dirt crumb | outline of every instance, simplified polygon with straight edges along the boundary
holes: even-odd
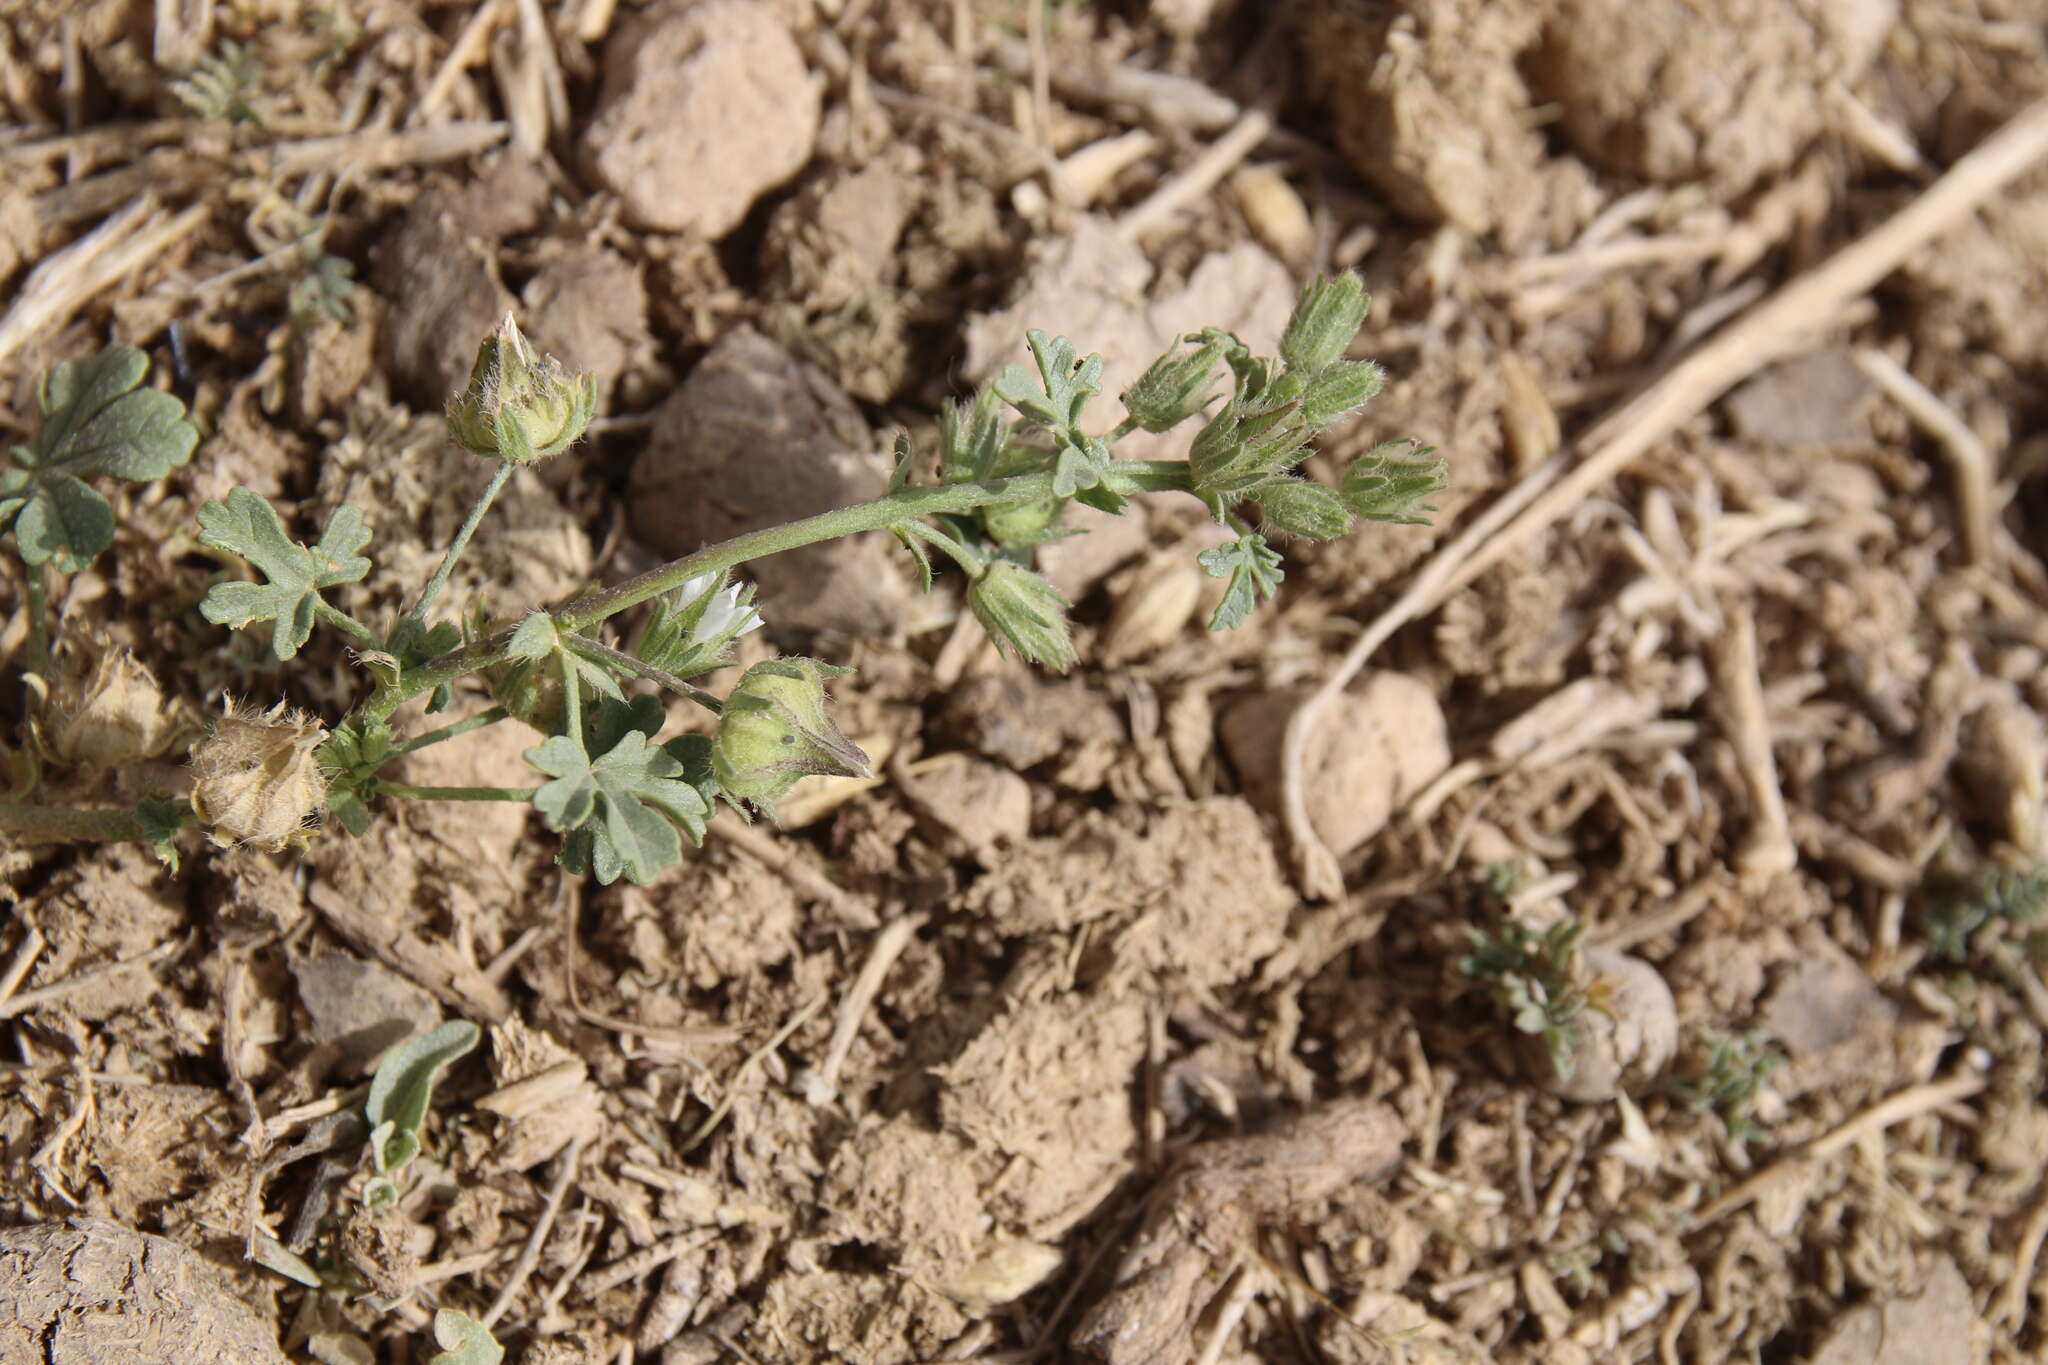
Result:
[[[344,1074],[364,1074],[388,1047],[437,1024],[442,1018],[440,1004],[425,990],[379,964],[338,949],[315,953],[293,964],[299,996],[312,1020],[307,1037],[316,1045],[330,1045],[338,1051]]]
[[[1006,672],[970,678],[953,691],[947,703],[947,719],[976,750],[1016,771],[1025,771],[1058,757],[1071,770],[1089,753],[1111,751],[1122,742],[1124,730],[1106,696],[1079,679],[1048,678],[1037,673]]]
[[[909,803],[949,856],[971,858],[987,867],[997,866],[1003,850],[1028,838],[1032,809],[1032,791],[1027,781],[1009,769],[957,753],[915,765],[905,775],[902,790]]]
[[[606,45],[603,88],[582,142],[588,172],[619,196],[630,219],[641,227],[721,238],[738,224],[759,196],[792,177],[810,157],[819,127],[820,87],[772,0],[713,0],[687,7],[669,4],[617,29]]]
[[[651,363],[656,346],[649,328],[647,294],[637,266],[608,248],[579,245],[544,265],[524,287],[521,298],[535,348],[560,360],[569,370],[596,374],[601,403],[622,377]]]
[[[828,377],[751,328],[742,327],[724,337],[656,413],[651,441],[633,466],[631,517],[635,534],[666,555],[683,555],[718,540],[878,497],[886,489],[890,466],[859,413]],[[852,634],[886,632],[910,609],[910,589],[893,557],[894,541],[883,531],[770,557],[753,564],[765,617],[777,627],[835,630]]]
[[[514,299],[498,277],[494,253],[462,213],[462,192],[444,187],[424,192],[374,254],[371,285],[392,303],[381,338],[383,360],[398,392],[419,409],[438,412],[467,381],[480,344],[510,308]]]
[[[1812,1365],[1972,1365],[1986,1358],[1982,1328],[1975,1315],[1969,1286],[1951,1257],[1939,1256],[1921,1283],[1924,1287],[1913,1296],[1860,1305],[1845,1312],[1831,1325],[1821,1346],[1811,1358]]]
[[[929,1281],[962,1276],[972,1268],[987,1244],[990,1220],[982,1208],[979,1186],[987,1171],[977,1171],[976,1153],[957,1135],[928,1130],[911,1118],[900,1116],[866,1127],[842,1144],[834,1154],[820,1193],[831,1210],[826,1236],[836,1243],[862,1242],[882,1249],[902,1273]]]
[[[1009,1176],[996,1179],[982,1194],[987,1212],[1034,1239],[1053,1240],[1089,1214],[1129,1168],[1138,1142],[1131,1098],[1145,1050],[1145,1008],[1137,999],[1107,1000],[1071,993],[1014,1006],[997,1017],[937,1074],[943,1085],[939,1106],[942,1123]]]
[[[1734,391],[1724,402],[1733,432],[1743,439],[1785,447],[1844,448],[1865,444],[1872,438],[1867,414],[1874,391],[1872,383],[1854,363],[1845,348],[1832,348],[1798,356],[1776,365]]]
[[[762,1362],[789,1363],[828,1359],[855,1365],[903,1365],[915,1361],[942,1358],[945,1347],[967,1329],[970,1320],[953,1302],[907,1278],[828,1271],[782,1276],[770,1284],[744,1342]]]
[[[1430,687],[1401,673],[1377,672],[1327,704],[1310,742],[1310,761],[1305,780],[1310,817],[1324,842],[1340,856],[1373,837],[1411,799],[1449,767],[1451,756],[1442,709]],[[1251,801],[1270,814],[1279,814],[1281,802],[1279,757],[1287,724],[1312,689],[1298,688],[1254,696],[1231,709],[1222,720],[1222,736]]]

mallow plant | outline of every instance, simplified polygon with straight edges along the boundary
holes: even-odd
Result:
[[[197,826],[216,846],[297,847],[323,822],[360,834],[381,801],[442,800],[529,802],[561,840],[560,860],[572,870],[646,883],[683,858],[720,805],[765,813],[806,775],[866,775],[866,758],[830,720],[825,684],[847,670],[805,657],[776,658],[747,667],[719,696],[704,684],[735,661],[734,643],[765,622],[735,570],[760,557],[880,528],[899,538],[930,589],[936,561],[964,575],[966,602],[1000,648],[1054,670],[1076,662],[1066,598],[1032,566],[1036,548],[1069,535],[1062,514],[1077,501],[1115,515],[1141,495],[1195,497],[1229,537],[1199,557],[1204,572],[1226,583],[1210,628],[1235,628],[1280,587],[1284,563],[1276,539],[1339,537],[1358,519],[1421,523],[1446,479],[1441,461],[1407,441],[1373,448],[1327,487],[1300,474],[1315,439],[1345,421],[1379,391],[1382,369],[1348,354],[1368,309],[1361,283],[1349,273],[1306,286],[1273,357],[1256,356],[1232,334],[1213,328],[1183,337],[1121,393],[1123,415],[1104,428],[1089,421],[1104,386],[1103,361],[1064,338],[1030,332],[1031,366],[1013,365],[967,401],[942,405],[934,481],[922,481],[907,437],[882,497],[723,541],[613,585],[507,622],[441,599],[452,572],[508,481],[576,444],[594,414],[595,382],[535,353],[510,317],[482,345],[468,386],[448,410],[449,436],[494,471],[433,572],[394,620],[362,620],[337,608],[327,593],[373,572],[373,510],[342,505],[322,527],[293,527],[264,496],[242,487],[198,510],[198,541],[245,571],[214,584],[199,607],[207,622],[249,633],[282,665],[298,659],[317,631],[338,636],[361,671],[361,693],[347,714],[316,718],[277,703],[238,703],[192,735],[188,796],[159,790],[126,807],[58,800],[51,793],[95,790],[85,776],[165,753],[180,740],[169,702],[138,661],[102,648],[90,668],[51,668],[49,575],[76,571],[112,544],[115,514],[93,478],[158,479],[190,458],[199,438],[175,397],[142,386],[147,358],[125,345],[58,368],[39,388],[40,427],[0,476],[0,531],[9,530],[28,579],[30,707],[0,815],[0,833],[21,840],[143,840],[173,858],[181,830]],[[514,717],[538,730],[530,787],[418,787],[394,775],[398,759]],[[1186,461],[1119,460],[1120,440],[1199,422]],[[715,713],[715,733],[664,735],[665,707],[647,684]],[[635,607],[647,613],[629,649],[606,626]],[[470,714],[450,716],[465,678],[489,693]]]

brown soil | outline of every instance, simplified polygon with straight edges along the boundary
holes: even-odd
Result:
[[[439,409],[507,308],[571,366],[599,371],[604,414],[584,447],[514,481],[449,591],[505,617],[719,538],[880,490],[895,429],[931,449],[938,402],[1015,360],[1030,326],[1104,353],[1112,395],[1180,331],[1216,322],[1270,347],[1308,270],[1357,268],[1376,298],[1361,350],[1388,367],[1387,391],[1315,461],[1321,472],[1398,435],[1442,448],[1452,473],[1436,528],[1370,526],[1329,545],[1287,544],[1288,588],[1245,629],[1211,637],[1200,509],[1164,501],[1042,557],[1075,603],[1081,667],[1057,679],[1007,664],[963,617],[956,583],[924,599],[886,538],[760,566],[772,646],[853,665],[837,709],[877,776],[804,791],[648,889],[581,885],[524,806],[410,805],[283,853],[191,847],[175,872],[138,849],[0,846],[0,1362],[426,1360],[435,1308],[486,1313],[515,1362],[919,1362],[2013,1362],[2048,1358],[2047,996],[2024,924],[1970,967],[1933,956],[1925,884],[2046,853],[2048,176],[2037,167],[1900,261],[1823,332],[1777,337],[1614,472],[1475,552],[1458,535],[1614,436],[1602,423],[1782,287],[1902,210],[2048,88],[2048,15],[2035,0],[1289,0],[1102,0],[1048,5],[1041,50],[1020,0],[710,0],[182,5],[122,1],[0,15],[0,437],[22,439],[38,372],[116,339],[145,346],[206,437],[164,485],[119,489],[120,541],[52,604],[67,636],[43,737],[81,760],[62,789],[86,802],[190,785],[183,754],[226,697],[339,718],[363,675],[331,641],[287,675],[195,610],[212,576],[193,511],[241,482],[311,528],[346,501],[369,509],[376,573],[335,600],[379,620],[428,572],[488,471],[446,443]],[[1569,1085],[1459,970],[1507,868],[1522,923],[1578,922],[1599,1056]],[[488,1035],[446,1078],[398,1204],[364,1210],[358,1091],[391,1041],[459,1016]],[[1717,1037],[1762,1028],[1783,1052],[1741,1143],[1681,1097]],[[1289,721],[1439,552],[1485,569],[1396,629],[1313,720],[1305,765],[1286,761]],[[526,785],[532,733],[510,723],[409,759],[412,783]],[[259,1237],[303,1249],[321,1214],[362,1281],[397,1307],[315,1293],[247,1259]],[[165,85],[230,40],[251,45],[253,119],[198,118]],[[0,554],[0,720],[23,721],[21,568]],[[75,716],[118,688],[113,722],[152,757],[107,772]],[[355,272],[343,319],[303,305],[322,250]],[[106,269],[91,234],[153,243]]]

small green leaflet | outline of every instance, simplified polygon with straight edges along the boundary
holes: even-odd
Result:
[[[224,502],[208,502],[198,512],[203,544],[241,556],[266,576],[267,583],[229,582],[214,585],[201,606],[202,615],[211,622],[241,629],[259,621],[273,621],[272,651],[279,661],[291,660],[310,636],[322,589],[363,579],[371,562],[357,554],[371,539],[361,509],[345,504],[336,511],[317,545],[310,549],[292,541],[271,504],[247,487],[236,487]]]
[[[500,1365],[505,1353],[487,1328],[481,1323],[456,1310],[443,1308],[437,1311],[434,1323],[435,1343],[443,1349],[429,1359],[428,1365]]]
[[[88,475],[105,474],[136,482],[155,480],[189,461],[199,433],[185,418],[184,405],[172,395],[151,389],[138,390],[150,363],[142,351],[130,346],[115,346],[94,356],[60,366],[38,384],[39,431],[30,443],[13,449],[13,468],[0,475],[0,532],[12,523],[23,562],[32,567],[54,560],[65,573],[80,569],[113,542],[114,514],[106,499],[82,480]]]
[[[640,729],[628,729],[594,762],[578,739],[558,735],[525,752],[529,762],[552,779],[536,790],[532,802],[552,830],[590,834],[589,848],[573,850],[579,860],[586,852],[601,881],[608,884],[622,872],[637,884],[649,884],[662,870],[680,862],[682,851],[677,824],[698,844],[712,811],[705,792],[690,780],[689,766],[670,746],[654,746]]]
[[[380,1172],[388,1175],[404,1167],[420,1152],[420,1136],[434,1087],[445,1068],[474,1048],[482,1035],[478,1027],[467,1020],[447,1022],[390,1049],[379,1063],[365,1103],[364,1117],[372,1129],[373,1162]]]
[[[1212,630],[1233,629],[1244,621],[1260,601],[1272,599],[1283,578],[1280,554],[1272,549],[1262,535],[1253,533],[1203,552],[1197,559],[1207,575],[1213,578],[1229,578],[1226,594],[1211,616],[1207,627]]]
[[[1033,423],[1054,430],[1074,428],[1088,399],[1101,392],[1103,361],[1098,353],[1081,360],[1068,337],[1052,337],[1034,328],[1027,332],[1027,342],[1037,363],[1043,390],[1024,366],[1008,365],[994,384],[997,393]]]

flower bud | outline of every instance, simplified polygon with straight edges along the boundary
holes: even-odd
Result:
[[[88,675],[82,670],[54,680],[40,731],[48,753],[60,762],[102,769],[159,757],[177,737],[179,728],[171,707],[150,671],[127,651],[99,641],[86,648],[97,651]]]
[[[233,707],[192,753],[192,806],[218,847],[248,844],[272,852],[305,842],[325,803],[326,777],[315,754],[327,736],[323,724],[280,703],[268,712]]]
[[[990,538],[998,545],[1007,549],[1023,549],[1059,539],[1070,533],[1061,527],[1062,499],[1053,498],[1036,502],[1007,504],[982,509],[982,523]]]
[[[581,436],[595,413],[596,379],[592,374],[568,375],[554,358],[539,358],[509,313],[497,331],[481,345],[467,389],[452,402],[447,415],[452,437],[464,448],[480,456],[523,464],[560,452]]]
[[[1381,366],[1369,361],[1347,362],[1334,365],[1309,382],[1303,393],[1301,406],[1305,422],[1312,431],[1324,433],[1355,412],[1380,391],[1384,376]]]
[[[1247,417],[1241,416],[1234,405],[1225,409],[1198,435],[1190,449],[1189,462],[1196,490],[1233,498],[1243,496],[1259,484],[1296,466],[1305,455],[1309,434],[1298,404],[1291,403]]]
[[[1286,478],[1263,485],[1251,494],[1260,508],[1266,526],[1284,533],[1318,541],[1334,539],[1350,529],[1354,516],[1336,494],[1321,486],[1298,478]]]
[[[1360,277],[1348,271],[1335,276],[1315,278],[1303,289],[1280,343],[1280,354],[1290,371],[1316,375],[1342,359],[1363,324],[1369,305]]]
[[[968,587],[969,606],[1000,647],[1007,643],[1019,656],[1063,673],[1077,660],[1065,613],[1071,604],[1050,582],[1037,573],[1009,561],[997,559]]]
[[[1209,404],[1222,350],[1221,341],[1211,340],[1188,352],[1170,351],[1159,357],[1121,398],[1127,411],[1143,430],[1162,433],[1189,417],[1199,414]]]
[[[1383,443],[1355,461],[1342,476],[1338,490],[1344,502],[1360,518],[1402,524],[1428,524],[1427,515],[1437,509],[1423,500],[1449,486],[1445,460],[1433,457],[1434,448],[1419,447],[1412,439]]]
[[[805,775],[869,777],[866,755],[848,740],[826,716],[823,677],[848,671],[801,658],[785,658],[757,664],[748,669],[726,699],[712,747],[712,770],[728,798],[772,812],[772,804]]]

